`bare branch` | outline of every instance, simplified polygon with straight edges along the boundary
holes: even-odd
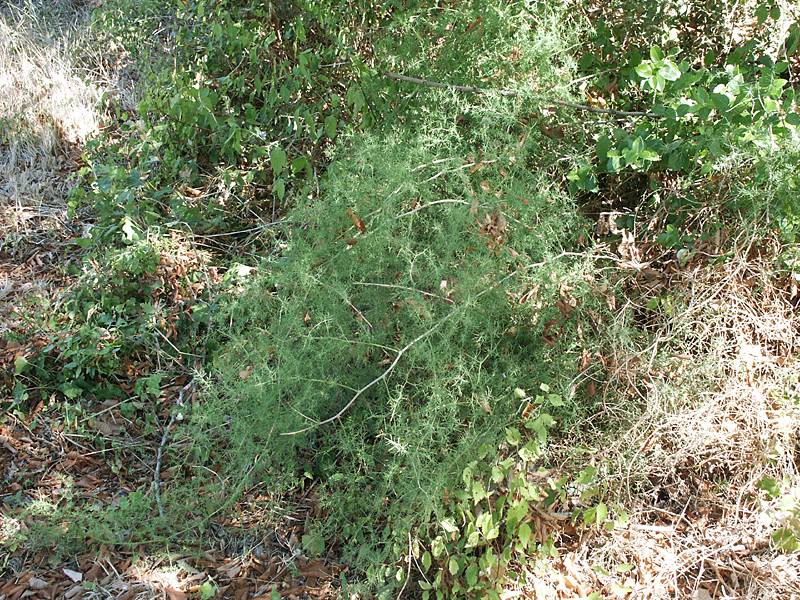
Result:
[[[156,462],[153,481],[154,493],[160,517],[164,518],[165,514],[161,498],[161,483],[160,476],[164,449],[167,443],[170,431],[172,427],[177,419],[178,413],[173,412],[167,424],[164,429],[162,436],[156,455]],[[184,396],[187,391],[190,391],[194,384],[194,380],[192,380],[181,388],[175,404],[181,407],[184,403]]]
[[[440,327],[454,316],[467,308],[469,303],[465,304],[453,310],[431,327],[399,350],[390,365],[378,376],[358,390],[345,405],[335,415],[298,430],[281,433],[282,436],[291,436],[301,434],[339,419],[350,409],[361,396],[377,384],[389,377],[405,353],[432,334]],[[515,270],[493,285],[476,294],[472,301],[476,300],[485,294],[495,289],[510,278],[517,274],[519,270]],[[541,262],[530,266],[541,266]]]
[[[452,84],[403,75],[388,71],[384,75],[389,78],[426,87],[440,89],[449,89],[460,92],[477,94],[496,93],[505,96],[519,96],[518,92],[508,89],[501,89],[485,88],[476,86]],[[549,106],[559,106],[592,113],[623,117],[638,117],[659,118],[662,116],[650,111],[628,111],[598,108],[590,105],[559,100],[548,100]]]

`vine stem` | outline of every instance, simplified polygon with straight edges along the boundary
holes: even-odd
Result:
[[[467,85],[461,85],[435,81],[387,71],[383,74],[389,78],[399,81],[416,84],[425,87],[440,89],[448,89],[460,92],[477,94],[496,93],[505,96],[518,96],[519,92],[509,89],[496,89]],[[662,118],[659,114],[649,111],[629,111],[599,108],[587,104],[577,103],[561,100],[553,99],[548,101],[549,105],[563,107],[596,114],[604,114],[621,117],[637,117]]]

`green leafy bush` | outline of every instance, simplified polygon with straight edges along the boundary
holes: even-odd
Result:
[[[149,84],[135,114],[116,108],[114,123],[88,151],[83,186],[74,197],[74,205],[92,205],[101,221],[95,239],[118,231],[126,217],[144,229],[165,219],[200,232],[226,228],[265,210],[280,213],[294,182],[313,181],[328,147],[344,126],[372,119],[357,78],[364,69],[353,46],[357,26],[369,31],[370,21],[379,21],[386,12],[370,2],[335,9],[315,3],[299,2],[259,6],[224,0],[209,2],[203,0],[165,10],[149,5],[133,8],[124,1],[103,12],[101,23],[116,33],[114,39],[134,50],[142,35],[125,24],[125,14],[146,28],[156,22],[168,31],[166,52],[153,48],[139,55],[143,62],[153,57],[160,69],[146,64],[144,70]]]
[[[459,70],[470,64],[463,55],[475,55],[486,72],[501,72],[516,46],[520,59],[504,77],[507,85],[520,85],[521,95],[465,96],[427,87],[403,89],[397,102],[397,121],[384,123],[383,131],[343,138],[320,184],[320,197],[295,198],[280,250],[259,266],[258,274],[218,317],[215,329],[228,335],[213,361],[212,380],[202,404],[194,407],[187,432],[193,464],[213,464],[221,479],[202,481],[203,497],[214,506],[233,501],[239,488],[221,482],[265,482],[275,495],[295,487],[308,476],[317,480],[323,516],[312,526],[316,536],[336,542],[360,579],[365,573],[373,591],[397,588],[392,565],[404,551],[407,532],[445,510],[441,501],[444,489],[456,486],[465,465],[478,459],[484,447],[496,447],[519,406],[512,390],[522,382],[539,381],[574,368],[569,341],[551,331],[566,332],[574,325],[560,301],[575,302],[584,286],[582,262],[561,260],[562,248],[584,226],[565,190],[534,166],[551,156],[549,138],[525,124],[538,91],[527,88],[527,80],[554,81],[573,67],[564,48],[571,32],[545,11],[537,21],[526,3],[513,3],[499,15],[479,3],[434,17],[420,12],[420,43],[406,49],[407,36],[394,35],[380,42],[386,51],[393,47],[399,63],[419,66],[418,74],[433,76],[421,59],[437,42],[433,32],[462,31],[482,22],[487,28],[466,42],[454,34],[437,48]],[[174,519],[185,521],[189,497],[197,507],[196,481],[186,487],[174,486],[163,495]],[[417,21],[408,12],[392,24],[399,29]],[[570,400],[563,413],[573,415],[580,411]]]
[[[559,395],[550,392],[549,386],[541,384],[540,393],[531,398],[519,387],[513,392],[522,409],[517,425],[506,428],[505,438],[499,448],[485,446],[476,460],[465,465],[459,486],[446,498],[447,515],[421,530],[412,544],[412,553],[422,575],[418,582],[424,600],[467,596],[498,599],[509,584],[521,589],[535,582],[541,575],[541,561],[558,556],[557,540],[551,535],[543,538],[537,524],[543,520],[571,521],[572,525],[613,529],[625,525],[629,516],[622,510],[610,510],[603,500],[604,491],[597,481],[597,468],[588,467],[573,475],[558,472],[547,465],[547,447],[551,429],[556,428],[568,403]]]
[[[96,259],[88,259],[76,284],[65,295],[59,306],[46,307],[49,314],[46,320],[37,319],[40,310],[32,314],[21,343],[35,342],[17,369],[15,397],[20,401],[27,397],[28,388],[37,389],[39,397],[55,389],[71,400],[76,400],[88,392],[100,398],[121,397],[135,389],[122,389],[133,379],[146,378],[154,366],[149,359],[156,349],[167,363],[182,361],[180,346],[192,339],[205,324],[203,297],[211,283],[203,272],[207,256],[192,250],[178,240],[157,237],[152,239],[137,239],[118,249],[112,248]]]
[[[723,71],[692,68],[690,61],[675,62],[657,47],[652,47],[649,60],[641,60],[633,69],[643,89],[653,91],[653,102],[650,111],[631,128],[617,127],[608,134],[600,135],[597,142],[597,171],[601,173],[616,173],[624,169],[639,170],[669,170],[689,174],[698,173],[704,176],[723,169],[732,153],[746,154],[752,162],[769,155],[770,150],[789,137],[800,122],[800,115],[796,114],[794,92],[780,76],[789,68],[787,63],[749,65],[744,59],[728,64]],[[590,181],[585,172],[575,172],[574,181]],[[584,184],[577,186],[592,190],[596,186]]]

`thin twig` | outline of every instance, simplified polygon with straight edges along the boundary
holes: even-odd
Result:
[[[160,444],[157,450],[153,484],[154,486],[154,493],[159,512],[159,516],[163,519],[165,515],[160,493],[161,483],[160,478],[163,452],[168,440],[169,433],[177,418],[177,413],[173,412],[168,423],[163,432]],[[194,379],[181,388],[176,403],[178,406],[182,406],[184,402],[184,393],[194,385]]]
[[[341,410],[331,417],[325,419],[310,426],[294,431],[281,433],[284,436],[288,436],[300,434],[337,420],[346,413],[349,409],[358,399],[363,394],[374,386],[387,378],[392,372],[404,354],[418,343],[426,338],[436,331],[442,324],[454,316],[459,311],[453,311],[432,327],[417,337],[399,350],[389,367],[378,376],[358,390]]]
[[[467,206],[471,206],[468,202],[458,199],[442,199],[422,204],[411,210],[400,214],[396,217],[399,218],[405,217],[413,214],[431,206],[443,204],[458,204]]]
[[[448,89],[460,92],[477,94],[496,93],[505,96],[518,96],[519,92],[509,89],[501,89],[485,88],[476,86],[452,84],[403,75],[388,71],[384,75],[389,78],[426,87],[440,89]],[[586,112],[624,117],[638,116],[652,118],[658,118],[662,116],[649,111],[628,111],[598,108],[585,104],[553,99],[547,101],[548,105],[565,107]]]
[[[408,549],[407,566],[407,570],[406,577],[404,583],[397,596],[397,600],[400,600],[406,588],[410,578],[410,574],[412,557],[412,543],[411,534],[409,530],[408,537]]]
[[[160,517],[163,519],[165,515],[160,493],[161,482],[160,477],[163,451],[168,439],[169,432],[176,419],[176,414],[173,414],[164,430],[160,444],[157,451],[154,478],[154,491]]]
[[[453,300],[449,298],[422,290],[416,288],[394,284],[388,284],[369,282],[357,282],[353,282],[353,285],[365,286],[382,288],[395,289],[413,292],[429,297],[444,301],[450,304],[453,304]]]
[[[558,100],[550,100],[549,103],[559,106],[571,108],[591,113],[606,114],[616,116],[641,116],[651,118],[661,118],[661,115],[648,111],[625,111],[621,110],[597,108],[589,105]]]
[[[290,436],[303,433],[338,420],[353,406],[360,396],[382,381],[389,377],[405,353],[432,334],[446,322],[469,306],[469,302],[459,307],[454,309],[430,328],[418,336],[398,351],[393,361],[381,374],[359,389],[343,407],[335,415],[298,430],[280,433],[283,436]],[[511,273],[493,285],[476,294],[472,301],[476,300],[485,294],[495,289],[510,278],[516,275],[519,270],[515,270]],[[540,266],[544,263],[537,263],[530,266]]]
[[[496,90],[468,85],[462,85],[440,82],[409,76],[387,71],[384,76],[397,80],[412,83],[426,87],[441,89],[449,89],[460,92],[481,94],[487,92],[496,91],[502,95],[517,95],[515,91],[506,89]]]
[[[224,232],[212,234],[193,234],[197,237],[204,238],[213,238],[233,236],[265,230],[271,227],[285,223],[285,221],[277,221],[273,220],[273,221],[249,228],[236,231]]]

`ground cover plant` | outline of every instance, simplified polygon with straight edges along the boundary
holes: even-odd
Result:
[[[3,151],[13,158],[24,148],[73,160],[50,192],[68,232],[54,258],[61,288],[24,302],[14,280],[6,303],[13,307],[0,347],[3,391],[2,593],[9,597],[286,597],[785,598],[800,591],[797,347],[798,42],[797,9],[790,2],[668,3],[635,7],[627,2],[255,2],[226,0],[171,3],[114,1],[99,7],[16,3],[2,12],[5,105]],[[115,51],[115,65],[91,52],[57,54],[65,90],[86,100],[87,129],[74,138],[56,117],[41,119],[15,99],[29,79],[9,75],[77,36]],[[17,229],[2,250],[11,268],[26,268],[32,231]],[[32,167],[11,162],[8,189],[17,189]],[[69,103],[43,103],[54,116]],[[41,37],[48,22],[60,37]],[[78,34],[65,23],[80,14]]]

